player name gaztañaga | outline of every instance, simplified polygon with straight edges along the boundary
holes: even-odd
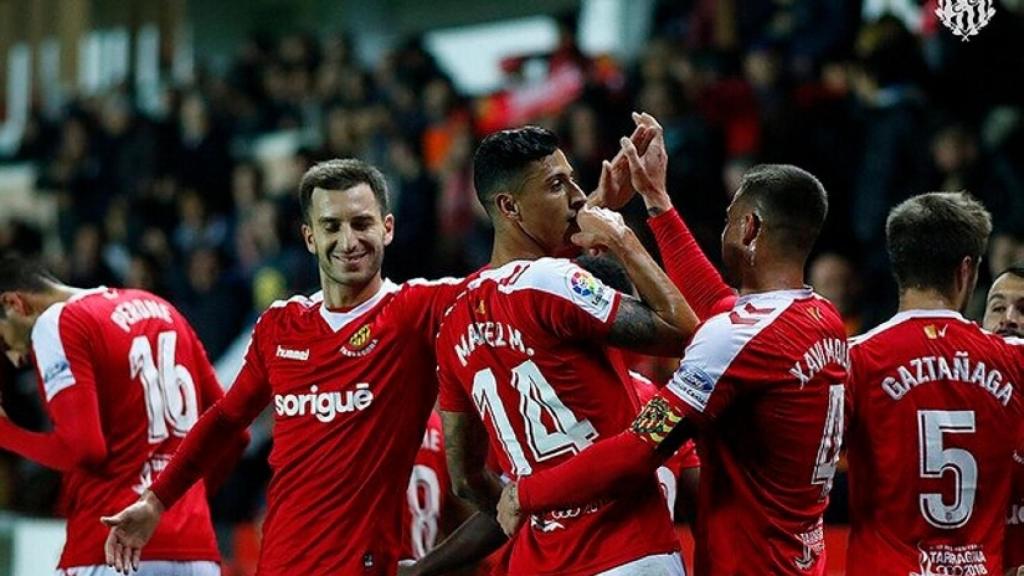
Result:
[[[1011,382],[1004,382],[1002,373],[996,368],[989,368],[981,361],[974,362],[966,351],[958,351],[951,360],[941,356],[926,356],[913,359],[897,368],[897,374],[888,376],[881,383],[882,388],[893,400],[899,400],[915,387],[936,381],[957,382],[979,386],[990,393],[1006,407],[1013,396],[1014,386]]]
[[[532,355],[533,351],[524,345],[521,331],[508,324],[499,322],[487,321],[483,322],[473,322],[468,324],[466,333],[461,336],[459,342],[455,346],[455,351],[462,365],[467,366],[468,358],[476,349],[480,345],[486,345],[493,348],[504,347],[510,347],[528,355]]]
[[[333,421],[338,414],[364,410],[371,405],[374,396],[368,383],[358,383],[355,390],[336,391],[319,393],[316,385],[311,386],[309,394],[299,394],[275,395],[274,400],[276,413],[280,416],[304,416],[308,414],[313,415],[320,421],[325,423]]]

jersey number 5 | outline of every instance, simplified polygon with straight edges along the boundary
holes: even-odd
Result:
[[[148,438],[151,445],[165,440],[170,433],[178,437],[184,437],[197,419],[197,400],[193,377],[185,367],[175,363],[176,331],[166,331],[159,334],[157,340],[157,358],[155,364],[150,343],[144,335],[134,338],[129,354],[131,379],[140,378],[148,417]]]
[[[526,438],[535,462],[541,462],[560,455],[577,453],[589,445],[598,433],[588,419],[580,421],[560,399],[532,360],[528,360],[513,368],[511,383],[519,395],[518,407],[524,423]],[[497,382],[491,369],[484,369],[475,374],[473,386],[473,399],[483,418],[490,416],[499,439],[513,466],[513,471],[518,477],[532,474],[532,467],[513,428],[497,390]],[[544,414],[548,415],[555,429],[550,429],[542,419]]]
[[[978,476],[977,461],[969,451],[961,448],[943,448],[943,434],[962,434],[975,432],[975,413],[970,411],[920,410],[917,412],[920,447],[920,477],[928,479],[942,478],[949,471],[954,481],[954,501],[948,505],[943,501],[943,495],[939,493],[923,493],[919,495],[919,504],[921,512],[928,523],[940,529],[954,529],[965,525],[972,515]]]

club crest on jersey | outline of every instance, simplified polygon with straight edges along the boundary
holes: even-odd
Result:
[[[350,338],[347,344],[340,347],[340,352],[347,357],[360,357],[365,356],[375,349],[379,340],[372,337],[372,329],[370,324],[365,324],[354,333]]]
[[[655,445],[660,445],[675,426],[683,419],[682,415],[675,411],[665,399],[655,396],[643,409],[632,424],[632,431],[645,440]]]
[[[603,317],[609,312],[612,301],[612,290],[598,281],[594,276],[585,270],[580,269],[572,272],[568,279],[568,284],[573,298],[587,311],[598,317]]]

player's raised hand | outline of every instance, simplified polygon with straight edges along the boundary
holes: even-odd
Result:
[[[604,208],[586,207],[577,212],[576,222],[581,231],[572,235],[571,239],[573,243],[587,250],[617,249],[621,246],[623,240],[630,230],[619,213]]]
[[[503,531],[510,537],[514,535],[518,528],[521,522],[521,510],[518,497],[517,485],[515,482],[511,482],[504,487],[497,506],[497,520]]]
[[[667,193],[667,165],[668,161],[663,129],[651,114],[634,112],[632,116],[637,128],[631,139],[621,139],[622,153],[627,159],[630,172],[632,186],[642,195],[649,210],[653,208],[660,212],[671,208],[671,202]]]
[[[105,544],[106,563],[120,573],[127,574],[139,568],[142,547],[147,543],[154,533],[164,509],[162,503],[150,492],[146,492],[139,500],[112,516],[100,518],[102,523],[111,528]]]

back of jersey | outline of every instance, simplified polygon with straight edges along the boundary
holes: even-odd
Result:
[[[48,403],[71,386],[94,387],[108,456],[98,467],[74,469],[65,475],[62,490],[62,503],[68,518],[68,537],[60,567],[104,564],[103,545],[107,530],[97,519],[118,511],[138,498],[161,472],[200,413],[220,396],[220,388],[204,351],[190,326],[169,303],[145,291],[99,289],[86,291],[44,311],[33,330],[32,339],[44,395]],[[143,559],[180,560],[219,560],[202,483],[198,483],[163,518],[151,541],[143,551]]]
[[[851,343],[850,416],[848,436],[852,522],[848,574],[1001,574],[1005,513],[1009,497],[1012,455],[1022,438],[1022,403],[1017,386],[1021,377],[1024,349],[983,331],[953,311],[906,311]]]
[[[442,411],[478,412],[488,431],[492,451],[496,454],[504,473],[515,479],[557,465],[603,437],[615,436],[630,424],[639,406],[625,369],[610,358],[601,344],[611,327],[621,296],[567,260],[517,261],[482,273],[455,303],[444,320],[437,342]],[[678,545],[654,475],[646,483],[640,483],[624,498],[594,502],[579,508],[555,511],[529,518],[513,540],[509,574],[593,574],[650,554],[673,552]]]

